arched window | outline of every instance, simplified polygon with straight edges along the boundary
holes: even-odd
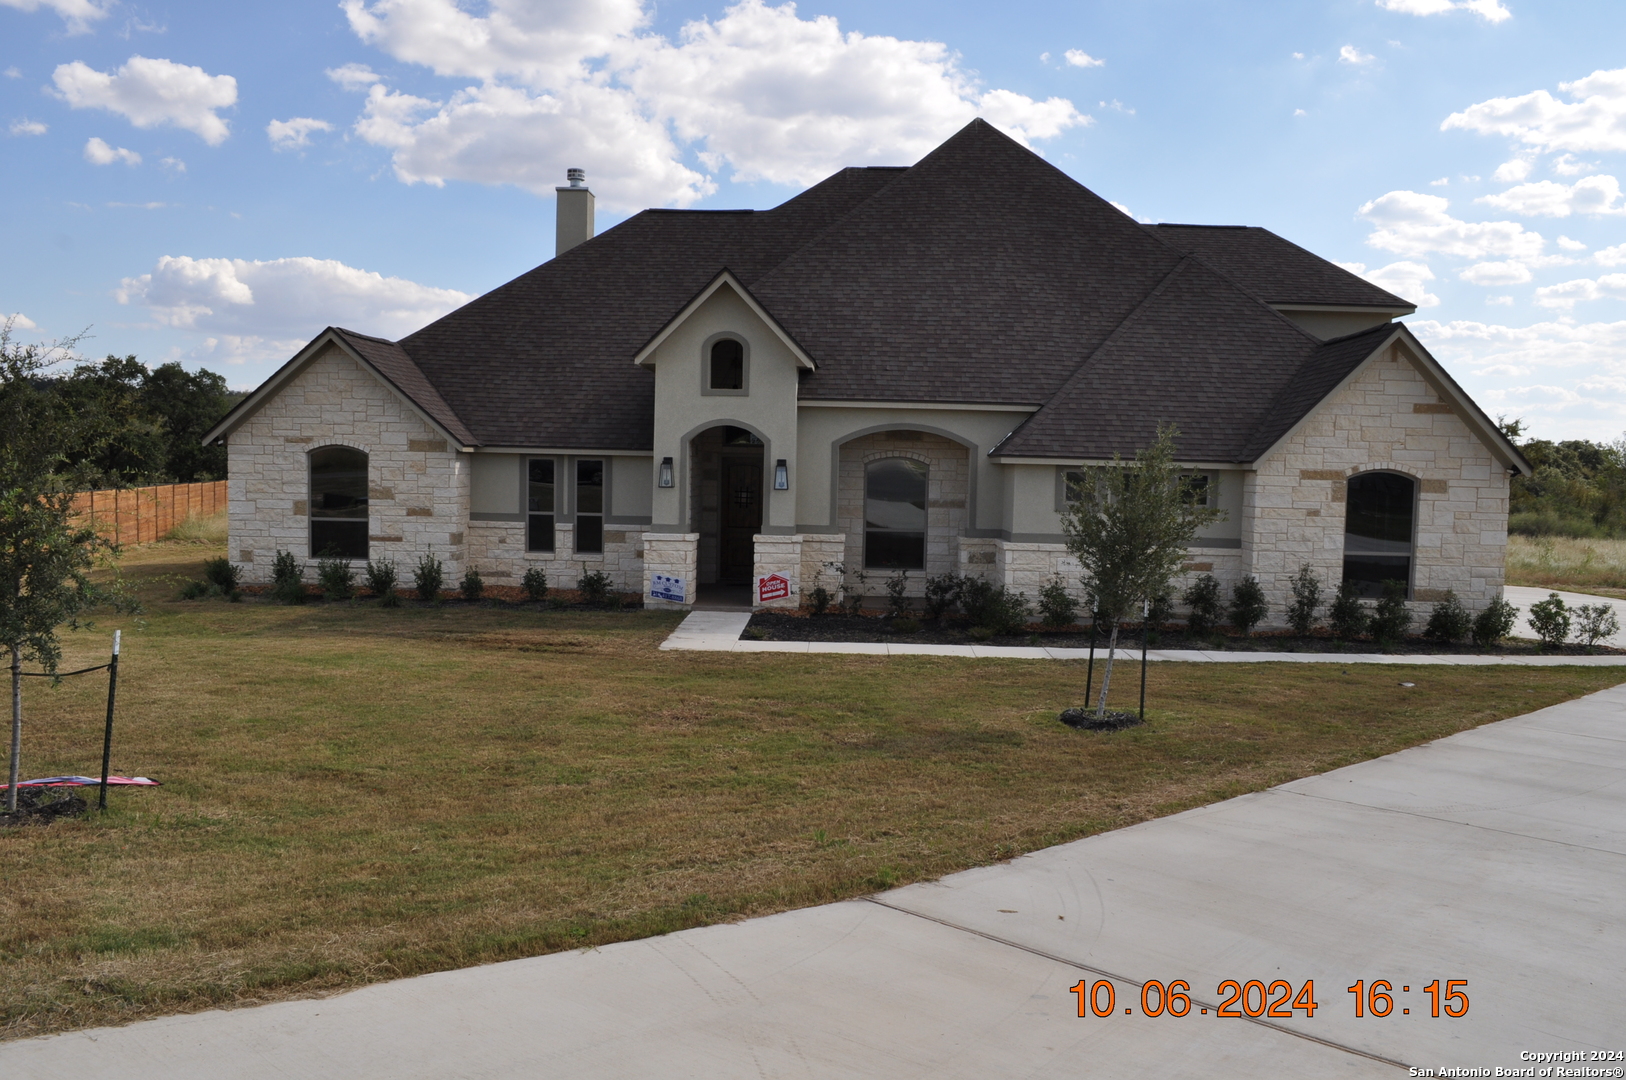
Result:
[[[309,453],[309,480],[310,556],[334,558],[368,559],[368,454],[345,445],[317,448]]]
[[[927,520],[927,465],[907,458],[889,458],[872,462],[866,466],[865,487],[865,533],[864,564],[866,568],[887,569],[924,569]]]
[[[733,338],[723,338],[713,344],[710,351],[709,378],[709,388],[713,390],[743,391],[745,384],[745,353],[743,343]]]
[[[1347,483],[1346,522],[1343,575],[1345,580],[1356,583],[1362,596],[1381,597],[1383,581],[1394,580],[1410,585],[1416,484],[1410,477],[1390,472],[1373,472],[1353,476]]]

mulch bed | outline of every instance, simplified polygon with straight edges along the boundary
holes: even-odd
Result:
[[[1108,710],[1099,715],[1095,708],[1069,708],[1059,715],[1060,722],[1076,729],[1098,731],[1116,731],[1139,725],[1144,722],[1137,713]]]
[[[28,825],[47,825],[59,819],[82,816],[88,809],[87,800],[82,796],[62,789],[19,787],[17,814],[9,815],[0,810],[0,828]],[[0,808],[4,807],[3,794],[4,785],[0,785]]]
[[[778,612],[760,612],[753,614],[746,632],[763,640],[832,642],[941,644],[1089,648],[1092,634],[1083,626],[1054,631],[1033,626],[1028,632],[984,638],[973,636],[972,628],[965,619],[918,620],[918,631],[901,632],[888,617],[864,615],[828,614],[817,616]],[[1442,644],[1414,636],[1385,648],[1370,640],[1339,641],[1324,633],[1303,637],[1286,632],[1257,632],[1247,638],[1230,629],[1203,637],[1191,636],[1176,624],[1151,633],[1148,644],[1154,650],[1248,651],[1311,653],[1370,653],[1513,656],[1610,654],[1626,656],[1626,650],[1602,645],[1590,649],[1576,643],[1549,649],[1531,640],[1509,639],[1499,646],[1481,647],[1469,642]],[[1139,626],[1120,628],[1119,650],[1140,650],[1142,642]],[[1096,636],[1097,649],[1105,649],[1106,633]]]

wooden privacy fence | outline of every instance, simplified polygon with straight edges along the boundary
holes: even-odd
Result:
[[[189,517],[210,517],[227,507],[226,481],[197,483],[157,485],[139,488],[94,490],[75,494],[72,507],[79,520],[88,523],[102,536],[117,543],[143,543],[160,539]]]

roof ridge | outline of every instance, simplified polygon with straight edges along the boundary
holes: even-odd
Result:
[[[889,189],[893,184],[916,166],[876,166],[873,171],[896,171],[897,175],[829,221],[825,226],[812,234],[801,244],[790,249],[777,261],[761,270],[753,280],[761,281],[769,277],[778,269],[819,240],[860,209]],[[792,200],[787,201],[763,213],[768,214],[785,206]],[[863,168],[869,171],[871,167],[850,167]]]
[[[1396,332],[1402,324],[1389,323],[1379,325],[1336,339],[1319,343],[1319,347],[1282,386],[1244,445],[1249,460],[1255,460],[1268,449],[1269,445],[1261,446],[1261,433],[1268,429],[1272,421],[1278,418],[1285,403],[1300,387],[1301,382],[1314,365],[1334,354],[1333,350],[1347,346],[1353,339],[1383,331],[1386,338]],[[1353,371],[1353,367],[1342,375],[1336,383],[1315,399],[1317,405]],[[1362,358],[1362,363],[1377,351],[1377,345]],[[1308,415],[1307,409],[1302,415]]]

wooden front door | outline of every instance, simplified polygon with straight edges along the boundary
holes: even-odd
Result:
[[[760,532],[762,520],[762,466],[759,461],[725,460],[723,470],[719,572],[719,583],[737,585],[751,583],[754,569],[754,535]]]

